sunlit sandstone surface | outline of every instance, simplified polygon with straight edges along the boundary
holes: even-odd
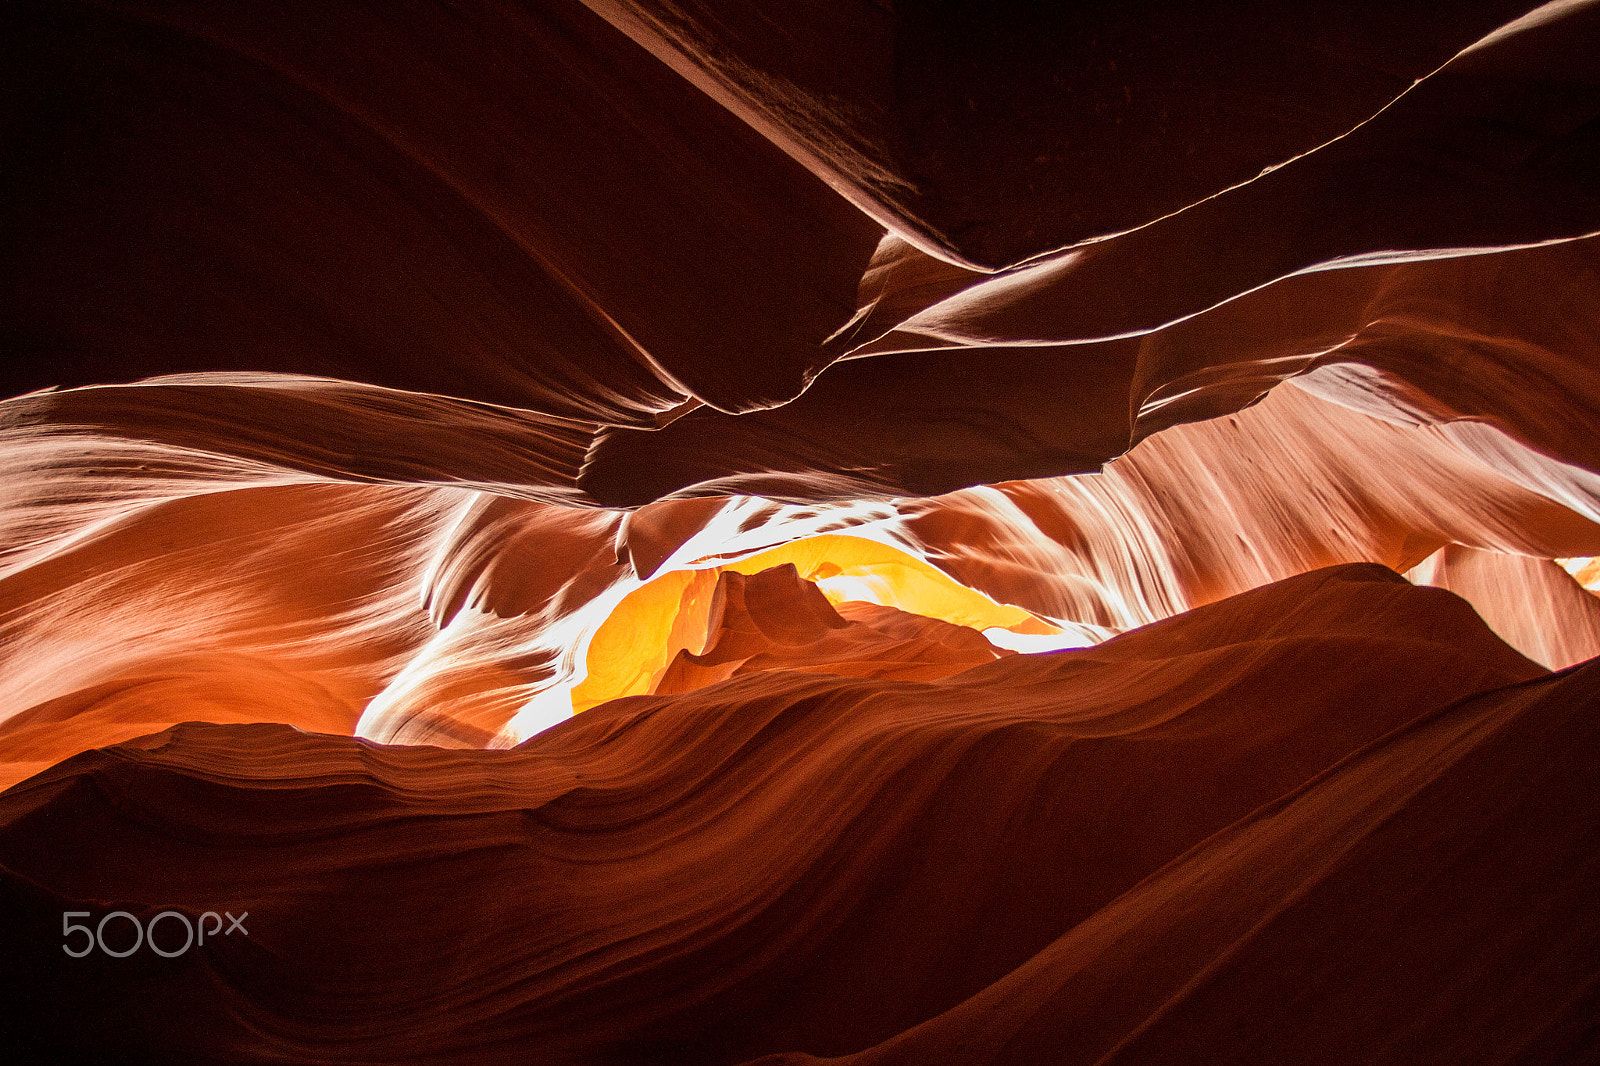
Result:
[[[728,1064],[1575,1063],[1600,1057],[1600,246],[1600,2],[980,4],[866,0],[530,0],[526,4],[46,3],[5,6],[0,198],[6,280],[0,440],[0,1045],[22,1062]],[[248,928],[174,949],[204,914],[248,915]],[[86,953],[63,925],[121,913]]]

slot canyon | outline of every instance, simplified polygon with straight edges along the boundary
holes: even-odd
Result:
[[[247,0],[13,0],[0,11],[0,270],[0,1059],[21,1064],[945,1066],[1600,1063],[1600,0],[1082,0]]]

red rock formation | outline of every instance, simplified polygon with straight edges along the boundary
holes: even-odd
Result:
[[[1445,588],[1467,598],[1496,633],[1535,660],[1555,669],[1600,656],[1600,599],[1583,589],[1552,561],[1521,555],[1481,551],[1452,544],[1431,556],[1407,575],[1415,582]]]
[[[839,323],[878,235],[874,226],[778,150],[577,3],[560,0],[517,10],[485,2],[454,15],[375,3],[314,11],[291,1],[219,11],[209,4],[18,4],[9,9],[15,127],[7,140],[8,210],[27,311],[15,324],[5,392],[192,372],[273,372],[319,376],[588,418],[641,420],[684,401],[688,391],[733,410],[790,399],[825,361],[817,346]]]
[[[1280,980],[1247,977],[1249,965],[1346,973],[1367,952],[1420,938],[1429,953],[1480,949],[1427,931],[1503,919],[1499,895],[1513,892],[1540,919],[1499,932],[1492,970],[1418,1009],[1420,1025],[1455,1023],[1486,1007],[1524,1034],[1565,1024],[1593,970],[1594,928],[1566,925],[1557,963],[1546,928],[1579,919],[1588,879],[1573,847],[1598,809],[1580,789],[1527,799],[1548,783],[1587,780],[1589,671],[1551,678],[1500,643],[1457,597],[1412,586],[1376,566],[1309,573],[1078,652],[1009,657],[937,682],[851,680],[782,671],[731,680],[687,694],[618,700],[507,752],[381,746],[267,726],[190,726],[67,761],[0,798],[6,864],[8,993],[33,1005],[20,1035],[57,1055],[240,1061],[503,1060],[533,1052],[547,1062],[739,1061],[771,1052],[854,1053],[895,1061],[943,1061],[968,1042],[967,1061],[1027,1061],[1052,1040],[1100,1048],[1159,1036],[1173,1015],[1172,991],[1221,995],[1241,981],[1251,994],[1201,1029],[1219,1042],[1282,996],[1325,1021],[1347,1015],[1337,996],[1298,996]],[[249,937],[219,938],[176,959],[65,958],[54,939],[58,911],[249,911]],[[1425,887],[1417,840],[1474,876],[1470,890]],[[1345,1036],[1354,1059],[1387,1034],[1375,1013]],[[1300,938],[1295,914],[1354,942]],[[1087,990],[1071,1008],[1045,1006],[1074,982]],[[1411,894],[1374,908],[1371,882]],[[1250,956],[1225,950],[1251,927]],[[1545,965],[1540,982],[1523,981],[1522,965]],[[1292,903],[1322,893],[1328,909]],[[1193,987],[1197,972],[1229,975]]]
[[[1303,2],[1291,14],[1270,3],[1084,3],[1068,9],[1038,4],[787,3],[756,10],[729,0],[595,0],[590,6],[831,183],[881,223],[943,256],[996,268],[1068,245],[1130,230],[1197,203],[1347,133],[1475,40],[1529,10],[1519,3],[1390,4]]]
[[[1,1045],[46,1062],[763,1062],[1584,1061],[1595,1058],[1592,714],[1600,603],[1552,559],[1600,557],[1600,2],[1093,4],[471,0],[447,5],[21,1],[0,12],[0,594]],[[58,953],[63,911],[251,912],[251,931],[173,956]]]
[[[0,670],[8,702],[0,737],[0,762],[7,785],[76,752],[158,731],[177,721],[279,722],[321,732],[351,733],[365,706],[428,641],[432,630],[419,602],[414,573],[425,560],[431,534],[450,514],[428,490],[322,485],[287,485],[175,498],[80,531],[74,541],[0,579]]]
[[[719,576],[712,613],[712,633],[702,653],[679,651],[652,690],[657,693],[684,693],[725,679],[781,669],[859,677],[933,681],[991,661],[1003,654],[972,629],[874,604],[849,602],[836,611],[815,586],[800,579],[792,563],[747,578],[733,571]]]

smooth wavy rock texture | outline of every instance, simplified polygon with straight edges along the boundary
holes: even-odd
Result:
[[[1091,0],[350,0],[13,0],[0,10],[0,1056],[33,1063],[1155,1063],[1571,1063],[1600,1061],[1596,686],[1600,607],[1600,0]],[[184,921],[207,936],[175,951]]]
[[[1365,981],[1398,996],[1393,966],[1445,967],[1465,953],[1477,975],[1411,1009],[1403,1039],[1380,1024],[1340,1030],[1351,1060],[1378,1061],[1470,1016],[1505,1049],[1562,1036],[1596,978],[1591,854],[1574,846],[1595,831],[1593,670],[1550,676],[1496,639],[1461,600],[1369,565],[1318,570],[1075,652],[1010,657],[939,680],[832,679],[787,671],[735,678],[685,694],[616,700],[507,752],[385,746],[269,725],[187,726],[68,760],[0,799],[6,863],[8,996],[29,1006],[25,1035],[62,1058],[91,1060],[109,1046],[133,1061],[480,1061],[534,1046],[543,1062],[738,1061],[796,1049],[873,1061],[1036,1061],[1051,1046],[1150,1062],[1185,1011],[1205,1019],[1183,1045],[1207,1058],[1303,1047],[1296,1024],[1338,1026]],[[67,959],[29,927],[82,910],[250,912],[250,934],[171,960]],[[1496,902],[1510,895],[1533,917],[1504,929]],[[1302,974],[1293,984],[1261,978],[1277,966]]]

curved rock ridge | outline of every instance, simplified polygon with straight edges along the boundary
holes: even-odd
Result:
[[[1084,3],[1069,8],[1023,4],[830,3],[772,5],[758,12],[728,0],[590,0],[590,6],[820,175],[893,231],[950,260],[1001,268],[1046,251],[1133,229],[1248,181],[1351,131],[1470,44],[1537,6],[1524,2],[1432,4],[1305,3],[1290,14],[1270,3]]]
[[[1192,1057],[1258,1063],[1471,1061],[1583,1062],[1595,1056],[1594,952],[1600,932],[1583,888],[1597,872],[1585,841],[1593,832],[1594,663],[1566,675],[1468,700],[1413,725],[1203,843],[962,1005],[863,1052],[826,1059],[838,1063],[1174,1062]],[[763,1056],[765,1066],[820,1061],[810,1054]],[[1532,914],[1508,929],[1506,909]],[[1420,981],[1430,994],[1421,1010],[1413,996]]]
[[[427,644],[433,630],[420,606],[417,579],[437,534],[453,516],[452,500],[430,490],[326,485],[282,485],[169,499],[78,532],[74,541],[0,579],[0,673],[7,699],[0,730],[0,760],[7,785],[76,751],[146,734],[184,717],[224,722],[276,721],[324,732],[353,732],[364,709]]]
[[[1306,573],[1079,651],[1004,658],[937,681],[847,679],[783,670],[604,705],[507,752],[388,746],[268,725],[189,725],[68,760],[0,796],[7,952],[8,1045],[62,1061],[357,1061],[740,1062],[771,1054],[862,1055],[873,1061],[1034,1061],[1044,1045],[1147,1062],[1181,1014],[1210,1013],[1198,1032],[1223,1049],[1286,996],[1281,967],[1385,983],[1389,997],[1290,999],[1311,1023],[1342,1018],[1350,1054],[1381,1047],[1396,982],[1364,961],[1416,942],[1422,958],[1447,962],[1484,945],[1442,932],[1500,921],[1508,893],[1539,917],[1490,937],[1493,966],[1465,985],[1423,970],[1405,984],[1433,990],[1417,1023],[1430,1033],[1482,1022],[1498,1046],[1565,1038],[1594,972],[1585,833],[1592,833],[1592,668],[1551,676],[1497,640],[1463,601],[1366,564]],[[248,936],[218,937],[177,957],[69,958],[54,943],[63,909],[91,913],[248,912]],[[1132,982],[1133,959],[1166,960]],[[1370,892],[1396,892],[1394,905],[1373,909]]]
[[[206,3],[8,4],[7,233],[23,299],[10,333],[3,393],[195,372],[282,373],[332,378],[600,421],[644,421],[694,396],[733,411],[791,399],[827,360],[818,345],[847,317],[857,282],[882,231],[807,171],[575,1],[553,0],[518,9],[492,3],[467,3],[455,14],[369,2],[318,13],[290,0],[221,11]]]
[[[1088,643],[1318,566],[1367,560],[1408,571],[1443,549],[1476,562],[1411,572],[1464,594],[1515,647],[1551,668],[1587,659],[1600,643],[1600,620],[1583,590],[1548,559],[1600,553],[1599,500],[1575,467],[1496,470],[1449,427],[1396,425],[1289,387],[1240,414],[1164,431],[1096,475],[1007,483],[928,499],[800,505],[753,498],[665,501],[625,515],[466,491],[307,483],[271,485],[265,467],[242,468],[197,496],[199,457],[139,450],[84,455],[65,442],[37,443],[35,465],[6,470],[11,491],[0,514],[13,538],[0,598],[6,642],[0,673],[12,700],[0,728],[0,757],[8,783],[70,754],[188,719],[268,720],[392,741],[474,746],[510,744],[614,694],[649,691],[678,649],[704,653],[707,602],[684,615],[685,586],[629,624],[660,626],[660,662],[629,666],[650,637],[593,644],[608,618],[650,578],[687,582],[711,568],[777,566],[774,547],[816,545],[843,534],[931,564],[1003,615],[941,615],[981,631],[1035,617]],[[820,577],[829,560],[819,555],[805,573]],[[940,615],[910,600],[903,609]]]
[[[600,430],[579,479],[586,491],[608,504],[635,505],[671,493],[722,491],[802,498],[938,494],[967,486],[1096,470],[1155,432],[1240,411],[1288,380],[1339,403],[1388,420],[1437,423],[1471,420],[1496,428],[1514,441],[1503,449],[1595,470],[1600,464],[1589,428],[1600,416],[1600,398],[1593,369],[1600,343],[1594,296],[1600,289],[1600,241],[1584,240],[1494,254],[1316,272],[1289,277],[1141,337],[1071,345],[1048,343],[1065,335],[1043,325],[1012,334],[981,300],[972,312],[992,324],[988,344],[945,344],[895,331],[859,347],[864,356],[836,364],[791,405],[736,418],[701,409],[653,432],[618,428]],[[1072,278],[1018,288],[1068,311],[1085,301]],[[926,284],[909,272],[902,280],[891,275],[862,293],[870,306]],[[1128,279],[1130,291],[1175,295],[1184,288]],[[1197,245],[1192,256],[1232,261],[1221,249]]]
[[[198,5],[11,5],[13,135],[6,140],[7,233],[13,276],[4,396],[41,388],[143,381],[135,390],[72,390],[6,403],[3,424],[173,445],[325,476],[461,484],[558,502],[632,507],[686,489],[799,497],[919,494],[1093,469],[1152,431],[1245,407],[1278,381],[1328,362],[1369,367],[1425,394],[1406,403],[1435,417],[1484,419],[1542,455],[1592,470],[1593,251],[1560,248],[1600,230],[1593,177],[1600,95],[1590,62],[1600,23],[1594,3],[1422,5],[1319,4],[1289,20],[1262,4],[1214,25],[1189,4],[1093,5],[1070,16],[1019,8],[783,8],[757,20],[723,3],[598,3],[552,0],[520,10],[469,2],[457,20],[382,5],[353,7],[312,27],[287,4],[229,13]],[[1043,241],[997,276],[936,261],[835,193],[888,166],[887,187],[923,190],[924,207],[1026,220],[1030,195],[1088,213],[1066,248]],[[916,223],[951,240],[1005,241],[993,224]],[[953,346],[975,351],[827,368],[838,359]],[[1034,161],[1006,157],[1041,137],[1064,140]],[[854,68],[810,51],[835,46],[864,60]],[[999,48],[1018,61],[1014,77],[981,57]],[[1035,192],[983,190],[984,174]],[[1095,196],[1062,193],[1075,181],[1094,181]]]
[[[1488,552],[1451,545],[1434,554],[1406,575],[1415,582],[1445,588],[1466,598],[1496,633],[1535,660],[1557,668],[1600,656],[1600,599],[1573,580],[1551,560]]]
[[[761,571],[750,577],[731,571],[718,576],[703,651],[679,650],[650,690],[656,693],[688,692],[725,679],[779,669],[850,676],[928,681],[958,673],[1005,655],[972,629],[876,604],[847,601],[835,609],[815,585],[800,578],[793,563]]]
[[[1010,483],[900,504],[906,528],[926,546],[927,559],[964,583],[1051,620],[1067,619],[1124,629],[1317,566],[1368,559],[1405,571],[1445,545],[1456,544],[1508,555],[1547,559],[1565,554],[1556,545],[1593,542],[1596,513],[1591,502],[1581,512],[1557,504],[1530,478],[1506,479],[1438,427],[1395,425],[1319,401],[1300,388],[1277,389],[1256,407],[1212,422],[1176,427],[1147,441],[1099,475]],[[1588,626],[1581,616],[1560,612],[1547,623],[1553,628]],[[1528,602],[1529,618],[1539,618],[1539,605]]]

